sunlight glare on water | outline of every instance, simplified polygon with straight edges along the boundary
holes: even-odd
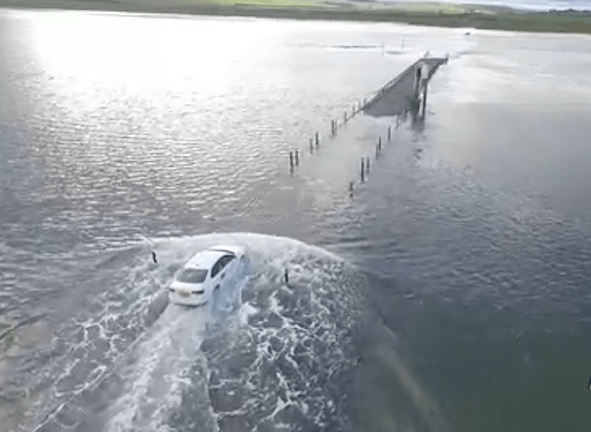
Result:
[[[180,88],[194,81],[214,89],[226,86],[234,69],[261,53],[259,45],[267,33],[248,21],[229,23],[222,20],[203,20],[196,26],[194,20],[177,18],[109,15],[106,29],[104,14],[83,14],[74,19],[67,13],[46,12],[40,15],[28,35],[33,49],[44,70],[50,75],[75,77],[83,87],[97,82],[113,83],[125,83],[129,90],[148,93],[164,85],[169,89],[171,84]]]

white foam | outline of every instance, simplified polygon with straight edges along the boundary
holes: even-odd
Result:
[[[324,367],[329,380],[352,361],[344,346],[349,321],[354,322],[359,299],[349,292],[353,286],[337,285],[343,260],[328,252],[292,239],[246,233],[228,233],[176,238],[149,239],[158,257],[158,264],[153,267],[148,248],[139,248],[147,256],[126,270],[125,288],[116,292],[127,301],[103,299],[109,303],[97,324],[96,319],[79,323],[84,327],[99,324],[99,339],[109,338],[102,325],[121,317],[120,310],[130,308],[143,310],[162,293],[175,270],[198,250],[220,243],[237,244],[245,248],[252,264],[252,278],[237,286],[234,297],[226,299],[229,305],[234,300],[240,301],[240,295],[245,288],[253,300],[241,304],[237,312],[219,313],[208,308],[184,308],[169,304],[162,314],[124,353],[110,352],[107,357],[122,356],[112,369],[100,368],[89,377],[94,383],[112,372],[123,379],[123,390],[107,409],[105,417],[108,422],[104,430],[114,432],[145,431],[169,431],[166,423],[171,413],[180,407],[184,391],[190,386],[198,386],[197,393],[205,399],[198,405],[211,409],[205,414],[214,419],[207,389],[210,375],[200,346],[205,337],[208,323],[214,318],[226,331],[237,336],[245,335],[254,348],[242,344],[240,337],[231,338],[238,348],[255,350],[256,360],[247,367],[241,376],[220,379],[219,386],[233,389],[242,384],[246,394],[251,394],[235,414],[247,414],[269,396],[268,388],[258,388],[257,376],[261,363],[277,363],[284,359],[285,370],[277,367],[271,379],[276,382],[271,388],[286,399],[279,397],[264,420],[276,422],[275,415],[288,406],[295,406],[319,426],[326,425],[340,403],[322,388],[316,388],[306,379],[313,378],[298,364],[296,346],[311,352],[308,343],[320,343],[327,352],[317,366]],[[278,314],[283,325],[249,324],[251,317],[260,314],[263,320],[270,314]],[[338,302],[346,317],[336,324],[334,302]],[[304,301],[305,309],[293,311],[290,300]],[[289,287],[283,283],[283,270],[289,268]],[[401,374],[410,389],[417,387],[406,374]],[[273,347],[274,338],[281,340],[280,348]],[[86,333],[79,347],[90,341]],[[416,398],[426,407],[424,394]],[[195,377],[195,366],[204,366],[200,370]],[[231,346],[227,355],[233,355]],[[259,293],[263,301],[257,302]],[[146,289],[148,278],[151,285]]]
[[[230,233],[171,238],[159,238],[149,240],[157,254],[158,264],[152,271],[164,290],[175,270],[197,251],[220,243],[240,245],[246,249],[252,266],[252,281],[246,279],[226,301],[226,305],[240,299],[242,291],[246,289],[264,294],[265,304],[242,303],[237,312],[226,313],[206,308],[186,309],[170,304],[157,321],[146,332],[130,352],[125,354],[124,364],[114,370],[124,381],[124,387],[119,398],[107,410],[108,423],[105,430],[112,432],[126,432],[139,430],[164,431],[169,428],[165,423],[171,413],[180,406],[184,390],[198,379],[202,379],[204,406],[209,406],[207,392],[208,370],[200,377],[190,376],[192,366],[205,360],[199,348],[205,336],[208,321],[215,320],[230,332],[248,331],[250,339],[256,341],[256,359],[253,370],[246,371],[248,375],[257,373],[257,365],[264,357],[273,360],[277,354],[271,345],[271,340],[274,336],[285,344],[281,351],[292,369],[300,375],[299,366],[293,356],[293,348],[303,340],[317,338],[311,331],[323,328],[322,344],[330,344],[331,359],[340,363],[346,360],[337,343],[340,331],[335,328],[330,311],[322,304],[331,290],[325,284],[332,281],[342,259],[324,250],[295,240],[273,236],[247,233]],[[286,316],[279,294],[281,290],[287,290],[282,294],[297,296],[299,288],[307,288],[311,283],[319,291],[308,295],[312,310],[302,311],[311,316],[315,323],[309,328]],[[307,393],[308,387],[296,389],[291,381],[278,370],[277,382],[287,400],[279,398],[269,419],[289,405],[298,406],[304,414],[310,412],[311,400],[317,397]],[[278,327],[249,326],[249,318],[261,312],[273,312],[281,318],[283,325]],[[131,279],[145,278],[143,265],[139,265]],[[135,296],[141,293],[129,279],[130,290],[125,294]],[[290,287],[283,284],[283,270],[289,268]],[[259,398],[264,396],[257,394],[261,389],[248,388]],[[146,255],[146,262],[152,258]]]
[[[142,430],[158,430],[168,411],[179,404],[182,392],[191,383],[187,377],[191,366],[198,358],[199,348],[205,329],[208,311],[204,308],[188,309],[173,306],[168,308],[154,327],[133,352],[134,361],[118,373],[125,378],[126,383],[123,395],[109,410],[110,421],[107,430],[114,432]]]
[[[250,233],[217,233],[195,236],[191,236],[176,238],[155,238],[151,240],[155,245],[159,257],[161,255],[167,259],[178,259],[187,258],[196,250],[203,249],[219,243],[234,243],[244,247],[251,252],[255,252],[255,257],[261,257],[273,264],[281,265],[296,257],[309,256],[316,258],[326,258],[342,262],[341,258],[319,247],[308,245],[297,240],[283,237]]]
[[[254,315],[260,311],[256,308],[247,303],[243,305],[240,309],[240,313],[239,314],[241,323],[243,324],[247,324],[248,323],[248,319],[249,317]]]

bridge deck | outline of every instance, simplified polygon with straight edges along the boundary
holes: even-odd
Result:
[[[448,58],[421,58],[414,63],[380,89],[372,99],[367,102],[363,108],[364,113],[374,116],[393,116],[401,114],[409,108],[409,102],[414,96],[415,74],[416,68],[424,64],[429,65],[429,74],[427,79],[430,79],[440,65],[447,63]]]

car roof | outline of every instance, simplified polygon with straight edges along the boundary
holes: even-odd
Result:
[[[227,252],[214,250],[205,250],[200,252],[195,255],[185,264],[184,268],[191,268],[210,269],[217,261],[221,257],[228,254]]]
[[[184,268],[191,268],[210,269],[217,261],[221,257],[225,255],[239,256],[245,253],[244,252],[243,248],[237,246],[223,245],[217,245],[202,251],[193,256],[184,266]]]

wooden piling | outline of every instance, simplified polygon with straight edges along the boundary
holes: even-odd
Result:
[[[299,166],[299,151],[297,148],[295,151],[295,165],[298,166]]]
[[[422,111],[422,117],[424,118],[426,113],[427,95],[427,89],[428,85],[425,81],[423,92]]]
[[[293,170],[294,166],[293,152],[291,151],[290,150],[289,157],[290,169]]]
[[[391,126],[388,126],[387,135],[388,141],[392,140],[391,139]]]
[[[354,193],[354,182],[351,181],[349,184],[349,193],[350,197],[353,197]]]
[[[309,145],[310,153],[313,154],[314,148],[313,144],[313,140],[311,137],[309,140]]]
[[[319,145],[319,134],[320,133],[316,132],[315,137],[315,142],[317,148]]]
[[[364,158],[361,158],[361,182],[364,182],[364,171],[365,169]]]

